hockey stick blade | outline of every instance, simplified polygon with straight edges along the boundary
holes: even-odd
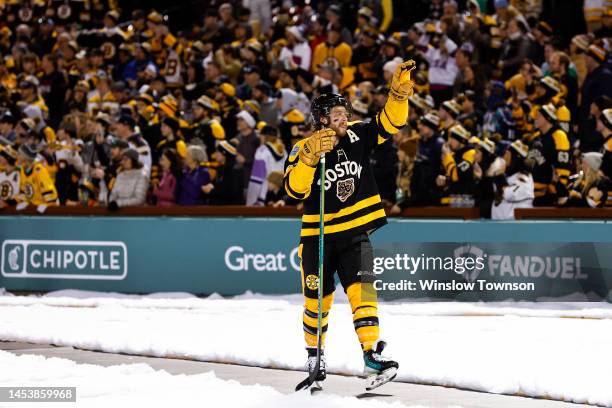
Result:
[[[317,361],[315,365],[315,369],[311,372],[310,372],[308,377],[297,385],[295,389],[296,392],[308,388],[314,383],[320,367],[320,360],[317,360]]]

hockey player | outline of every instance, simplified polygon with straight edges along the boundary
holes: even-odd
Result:
[[[338,94],[322,94],[313,100],[311,110],[314,129],[312,135],[295,144],[286,163],[284,181],[286,191],[291,197],[304,201],[304,214],[302,218],[301,240],[298,253],[301,260],[302,283],[304,298],[303,326],[308,356],[308,367],[311,374],[316,366],[317,344],[318,288],[318,254],[320,181],[317,176],[320,156],[326,154],[327,167],[325,185],[324,231],[325,243],[324,249],[321,345],[323,349],[329,313],[333,302],[334,273],[337,272],[349,300],[353,315],[354,328],[362,348],[365,366],[364,373],[370,379],[365,388],[371,389],[393,379],[398,368],[398,363],[381,355],[386,343],[379,340],[379,327],[376,292],[373,286],[372,262],[373,252],[369,234],[386,223],[386,216],[378,193],[369,159],[372,149],[397,133],[406,124],[408,117],[408,98],[412,93],[413,83],[410,78],[410,71],[416,66],[413,60],[399,64],[394,74],[387,102],[372,121],[348,122],[351,114],[350,101]],[[321,349],[321,362],[314,381],[323,381],[326,376],[325,359]]]

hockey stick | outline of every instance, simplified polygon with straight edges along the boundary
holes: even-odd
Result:
[[[321,359],[322,339],[322,309],[323,287],[323,271],[324,249],[324,218],[325,208],[324,204],[325,184],[325,155],[323,154],[320,159],[320,204],[319,213],[320,217],[319,224],[319,235],[318,288],[318,302],[317,325],[317,350],[316,361],[314,369],[310,372],[308,377],[297,385],[295,390],[298,391],[302,389],[310,387],[314,383],[319,371]]]

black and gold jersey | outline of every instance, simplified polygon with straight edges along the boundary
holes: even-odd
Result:
[[[371,122],[357,122],[349,125],[346,136],[342,137],[332,151],[326,154],[325,189],[325,226],[324,230],[326,237],[339,237],[361,233],[379,228],[386,223],[386,217],[375,181],[369,157],[379,138],[378,126]],[[292,171],[298,166],[307,166],[299,161],[298,153],[305,140],[297,142],[286,162],[285,185],[288,194],[295,198],[304,200],[304,211],[301,234],[302,239],[310,237],[319,238],[320,164],[315,168],[306,169],[312,174],[311,183],[307,191],[301,193],[293,187],[301,185]]]
[[[349,122],[346,134],[340,138],[333,150],[326,154],[324,225],[324,233],[327,239],[339,239],[374,230],[386,224],[386,215],[381,202],[370,161],[370,156],[374,148],[388,139],[405,125],[408,117],[408,100],[397,100],[390,96],[384,107],[373,120]],[[304,201],[304,212],[302,219],[301,240],[317,239],[319,234],[320,172],[321,162],[316,167],[311,167],[299,160],[299,152],[306,141],[302,140],[297,142],[290,153],[285,165],[284,186],[289,197]]]
[[[457,151],[443,155],[442,162],[445,174],[449,180],[449,185],[448,194],[474,194],[474,167],[476,152],[472,145],[468,144]],[[444,198],[442,204],[449,204]]]
[[[370,154],[375,147],[397,132],[400,127],[395,127],[383,110],[384,120],[379,117],[374,121],[362,121],[349,123],[346,136],[342,137],[332,151],[326,154],[324,230],[327,239],[336,239],[374,230],[386,224],[386,217],[370,163]],[[301,234],[302,239],[317,238],[319,233],[320,163],[316,168],[310,167],[299,161],[298,153],[306,140],[301,140],[294,146],[287,160],[284,180],[287,193],[293,198],[304,200],[304,211]]]
[[[533,140],[530,147],[529,156],[536,163],[532,173],[534,181],[535,191],[535,196],[540,197],[549,194],[556,194],[556,186],[552,181],[555,174],[563,185],[567,185],[570,174],[571,159],[570,152],[570,144],[566,133],[558,128],[554,127],[545,134],[541,134]]]

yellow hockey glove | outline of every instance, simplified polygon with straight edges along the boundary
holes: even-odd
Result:
[[[334,140],[336,132],[328,128],[325,128],[314,132],[306,141],[299,152],[299,157],[300,161],[309,166],[314,167],[318,164],[321,155],[332,150],[334,146]]]

